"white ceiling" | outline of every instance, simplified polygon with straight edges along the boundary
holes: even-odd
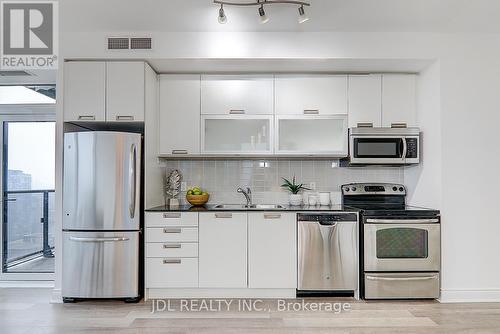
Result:
[[[226,7],[228,22],[225,26],[217,23],[217,13],[218,7],[209,0],[66,0],[60,2],[60,17],[63,31],[95,31],[118,32],[161,31],[166,32],[233,31],[274,31],[307,32],[311,31],[370,32],[474,32],[500,33],[500,0],[310,0],[312,6],[306,10],[312,20],[301,25],[297,23],[297,7],[292,5],[275,5],[266,10],[271,21],[264,25],[259,24],[256,7]]]

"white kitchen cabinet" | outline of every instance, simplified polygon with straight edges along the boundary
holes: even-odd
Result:
[[[247,288],[247,212],[207,212],[199,214],[199,288]]]
[[[382,76],[379,74],[375,74],[371,75],[349,75],[349,82],[348,96],[349,102],[349,114],[348,112],[349,127],[356,127],[359,125],[363,125],[367,126],[370,124],[374,127],[380,127],[382,123]]]
[[[416,75],[410,74],[384,74],[382,77],[382,126],[389,127],[394,124],[399,124],[403,123],[409,126],[416,126]]]
[[[159,123],[159,155],[188,155],[200,153],[200,75],[160,75],[160,100]]]
[[[347,89],[347,76],[343,75],[277,75],[275,79],[275,102],[276,114],[281,115],[326,115],[347,114],[348,110]]]
[[[278,155],[324,155],[334,157],[343,157],[347,156],[347,142],[348,136],[347,119],[347,115],[339,116],[276,116],[276,130],[277,136],[275,152]]]
[[[198,288],[198,258],[146,258],[146,288]]]
[[[201,114],[265,114],[272,115],[274,98],[273,87],[273,75],[203,75],[201,78]]]
[[[64,62],[64,121],[105,121],[105,108],[106,66],[106,62],[94,62],[88,61],[84,62],[78,61]]]
[[[293,289],[297,288],[297,282],[296,217],[296,213],[268,212],[250,212],[248,216],[248,284],[249,288],[289,288]]]
[[[107,62],[106,71],[107,75],[106,86],[106,121],[144,121],[144,110],[145,104],[144,100],[145,92],[145,62],[123,62],[114,61]]]
[[[218,115],[202,115],[202,154],[230,154],[259,155],[272,154],[273,150],[273,116],[261,115],[234,115],[230,116]]]

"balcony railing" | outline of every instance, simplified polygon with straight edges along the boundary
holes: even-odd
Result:
[[[2,268],[3,272],[10,272],[15,271],[15,268],[21,268],[22,264],[34,259],[41,258],[50,258],[54,257],[54,236],[53,232],[54,208],[54,189],[48,190],[13,190],[4,192],[3,215],[4,222],[3,227],[3,247]],[[37,270],[44,272],[53,270],[50,268],[41,268],[37,265]],[[25,264],[22,268],[26,268]]]

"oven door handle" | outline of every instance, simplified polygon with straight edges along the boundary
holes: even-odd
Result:
[[[381,281],[415,281],[437,279],[438,275],[427,276],[413,277],[378,277],[374,276],[366,275],[366,279],[368,280]]]
[[[440,219],[435,218],[429,219],[374,219],[370,218],[366,220],[366,223],[391,224],[419,224],[438,223]]]

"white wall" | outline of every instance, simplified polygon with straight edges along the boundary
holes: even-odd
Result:
[[[450,35],[419,33],[153,33],[155,50],[146,52],[129,53],[117,51],[108,52],[104,49],[106,36],[118,35],[124,33],[108,32],[87,34],[62,34],[63,57],[70,58],[260,58],[306,58],[373,59],[434,59],[438,62],[422,74],[419,89],[428,99],[419,101],[420,118],[426,130],[425,159],[433,160],[425,163],[422,169],[414,171],[414,177],[420,181],[412,186],[413,191],[412,202],[425,204],[440,203],[443,217],[442,232],[443,265],[442,296],[443,301],[470,300],[500,300],[500,268],[497,257],[500,252],[500,243],[496,240],[500,232],[500,226],[495,210],[500,203],[498,167],[500,159],[497,146],[500,141],[500,133],[497,129],[500,106],[500,35]],[[441,108],[440,127],[433,123],[434,115]],[[440,85],[435,81],[439,75]],[[439,145],[439,129],[441,138]]]

